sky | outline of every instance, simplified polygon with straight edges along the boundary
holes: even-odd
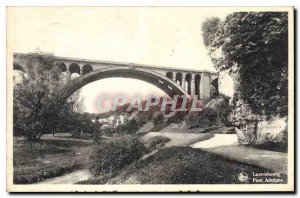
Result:
[[[51,52],[58,56],[99,60],[147,64],[161,66],[215,71],[209,58],[208,52],[203,43],[201,32],[201,23],[208,17],[218,17],[222,19],[231,12],[227,10],[216,8],[211,9],[196,7],[90,7],[40,8],[21,7],[17,8],[9,8],[7,13],[8,49],[13,52],[24,53],[33,52],[37,49],[47,52]],[[130,96],[139,95],[144,97],[150,94],[155,95],[165,95],[162,91],[150,84],[140,80],[115,78],[96,81],[85,86],[80,91],[80,98],[84,99],[85,111],[94,113],[101,111],[97,106],[98,97],[105,94],[125,93]]]

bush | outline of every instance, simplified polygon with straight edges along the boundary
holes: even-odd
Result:
[[[136,133],[139,128],[138,122],[134,119],[130,120],[126,123],[124,130],[125,128],[125,131],[120,131],[120,133],[122,133],[131,134]]]
[[[167,121],[167,123],[180,123],[183,119],[186,114],[186,112],[181,112],[177,111],[174,116],[169,117]]]
[[[160,124],[164,122],[164,115],[162,113],[158,113],[160,114],[153,115],[152,122],[156,125]]]
[[[204,127],[208,127],[217,123],[217,117],[218,117],[217,113],[214,109],[210,108],[203,108],[203,110],[202,111],[192,112],[189,113],[186,119],[187,124],[190,124],[192,129],[193,128]]]
[[[230,126],[229,117],[230,113],[232,112],[232,108],[229,104],[229,97],[223,95],[224,100],[220,103],[221,104],[217,106],[216,110],[219,118],[222,123],[226,125],[224,126]]]
[[[134,119],[130,120],[125,124],[120,125],[115,128],[107,128],[101,129],[101,133],[99,132],[95,133],[94,136],[94,141],[98,142],[101,140],[101,136],[104,135],[110,137],[117,135],[122,135],[133,134],[137,132],[140,127],[139,123]]]
[[[133,120],[130,120],[125,124],[120,125],[115,128],[112,129],[112,132],[118,134],[124,135],[128,134],[132,134],[136,133],[140,126],[139,126],[137,121],[135,119],[131,119]]]
[[[148,149],[152,150],[156,150],[155,149],[163,147],[165,144],[166,143],[170,141],[171,141],[171,139],[167,137],[161,136],[157,136],[150,138],[147,143],[147,145]]]
[[[143,112],[139,112],[136,119],[139,126],[141,126],[147,122],[151,120],[153,115],[152,112],[148,111],[150,112],[146,111],[141,111]]]
[[[169,123],[164,122],[162,123],[161,123],[157,125],[155,125],[152,129],[148,130],[152,132],[157,132],[163,129],[170,124],[167,124]]]
[[[260,142],[255,143],[257,144],[255,144],[250,145],[256,148],[267,150],[283,152],[287,152],[288,150],[288,133],[287,126],[284,130],[277,134],[272,136],[270,134],[264,137],[264,139]]]
[[[110,140],[103,145],[95,147],[90,157],[89,169],[93,175],[97,175],[109,173],[110,174],[114,172],[118,171],[126,166],[131,164],[142,157],[145,151],[145,148],[142,142],[137,138],[130,135],[114,138]]]

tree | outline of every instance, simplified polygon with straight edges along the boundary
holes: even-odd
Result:
[[[52,54],[39,52],[35,53],[29,54],[22,64],[24,70],[27,75],[23,75],[20,83],[15,84],[13,96],[14,124],[14,131],[26,136],[31,141],[39,140],[43,133],[49,133],[65,124],[68,119],[74,110],[74,106],[77,100],[76,98],[71,98],[66,101],[61,98],[60,90],[65,84],[62,80],[62,70],[55,64],[55,60]]]
[[[250,105],[254,113],[269,115],[279,115],[283,116],[287,115],[288,109],[288,15],[284,12],[239,12],[228,15],[224,22],[219,24],[219,29],[214,35],[210,47],[210,54],[217,71],[228,69],[233,73],[237,73],[238,77],[240,97]]]
[[[216,17],[211,17],[213,18],[208,18],[203,22],[201,27],[203,39],[204,41],[204,45],[207,47],[211,46],[212,40],[214,39],[215,35],[216,32],[218,31],[220,23],[220,19]]]

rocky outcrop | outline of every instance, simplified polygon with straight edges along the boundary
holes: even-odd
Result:
[[[286,117],[282,118],[278,117],[273,117],[273,118],[266,121],[262,121],[258,122],[257,129],[257,134],[256,143],[261,144],[267,142],[278,143],[287,144],[287,136],[288,138],[287,131],[287,119]]]
[[[233,110],[230,115],[229,118],[230,123],[235,127],[235,131],[238,137],[239,142],[245,144],[255,144],[276,143],[280,143],[287,144],[287,118],[281,118],[276,116],[267,118],[266,116],[254,114],[251,108],[246,102],[241,99],[240,92],[240,82],[238,70],[231,72],[232,79],[234,83],[233,84],[234,95],[231,101],[231,105],[233,106]],[[228,75],[230,72],[227,72]]]
[[[234,127],[240,143],[249,144],[247,143],[252,143],[256,142],[256,140],[257,124],[260,118],[257,116],[253,114],[251,109],[247,104],[240,100],[238,100],[234,105],[236,106],[230,115],[230,116],[229,120]]]
[[[224,98],[222,97],[218,98],[215,98],[210,100],[205,106],[207,108],[211,108],[215,110],[217,110],[221,105],[224,101]]]

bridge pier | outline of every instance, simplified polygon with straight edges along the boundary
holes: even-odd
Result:
[[[192,74],[191,85],[191,96],[193,97],[195,94],[195,78],[194,80],[195,76],[193,75]]]
[[[186,90],[186,80],[185,75],[183,75],[182,82],[182,87],[185,92]]]
[[[173,72],[173,79],[172,80],[176,83],[177,83],[176,78],[176,74],[175,76]]]
[[[210,99],[210,76],[203,73],[202,72],[200,83],[200,99],[203,100],[204,104],[208,102]]]

